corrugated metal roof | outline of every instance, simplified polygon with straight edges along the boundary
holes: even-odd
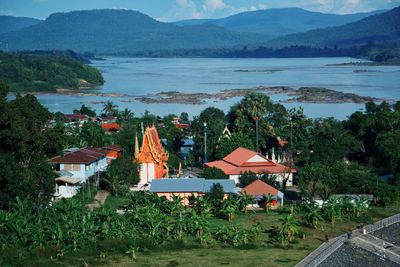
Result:
[[[169,192],[173,193],[184,192],[193,192],[206,193],[210,191],[214,184],[218,183],[222,185],[225,193],[236,193],[235,184],[234,180],[230,180],[226,179],[222,180],[207,180],[203,178],[168,178],[164,179],[152,180],[151,185],[149,191],[155,193],[162,193]]]
[[[152,180],[150,188],[150,192],[203,192],[204,184],[204,179],[192,178],[193,179],[179,178],[165,178],[167,179],[162,179]]]
[[[235,182],[234,180],[226,179],[205,179],[204,184],[204,193],[210,192],[213,186],[218,183],[223,187],[225,193],[235,193],[238,191],[235,191]]]
[[[54,180],[64,182],[71,184],[79,184],[81,180],[76,178],[65,176],[57,178]]]

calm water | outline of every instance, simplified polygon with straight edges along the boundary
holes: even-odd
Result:
[[[117,104],[120,109],[128,108],[138,115],[147,110],[158,115],[165,115],[170,113],[179,114],[184,111],[188,112],[190,116],[195,116],[202,110],[209,106],[215,106],[225,111],[229,110],[230,106],[239,101],[240,97],[218,102],[211,100],[201,105],[171,104],[144,104],[134,100],[134,97],[165,91],[198,92],[207,92],[214,93],[224,89],[241,88],[248,88],[261,85],[268,86],[290,86],[296,88],[304,86],[316,86],[368,96],[395,99],[400,99],[400,66],[327,66],[327,65],[359,60],[348,58],[279,59],[176,59],[106,58],[106,60],[93,62],[93,66],[101,70],[106,81],[105,85],[96,88],[95,92],[128,94],[133,97],[115,98],[61,96],[55,95],[38,95],[39,100],[52,111],[72,112],[73,108],[78,108],[83,104],[92,107],[100,113],[102,104],[98,102],[111,100]],[[363,109],[364,105],[350,104],[309,104],[291,103],[283,105],[289,108],[303,106],[307,115],[311,117],[325,117],[332,116],[342,120],[355,111]],[[277,101],[285,97],[273,95],[272,100]],[[354,70],[368,70],[368,72],[361,72],[355,73]]]

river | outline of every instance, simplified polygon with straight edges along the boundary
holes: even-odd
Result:
[[[108,57],[104,60],[94,61],[92,65],[101,71],[105,79],[105,84],[90,91],[101,93],[115,93],[126,94],[131,97],[118,97],[112,98],[89,96],[84,97],[49,94],[38,95],[38,100],[52,111],[59,111],[68,113],[84,104],[100,112],[105,101],[111,100],[121,109],[128,108],[138,115],[147,110],[156,115],[179,114],[185,110],[192,117],[198,114],[207,107],[212,106],[228,111],[230,106],[240,101],[241,97],[220,101],[210,100],[200,105],[178,104],[146,104],[136,101],[133,97],[157,93],[162,91],[199,92],[215,93],[223,89],[244,88],[249,88],[257,86],[289,86],[295,88],[306,86],[315,86],[367,96],[400,100],[400,66],[328,66],[328,65],[360,60],[348,58],[312,58],[268,59],[221,59],[199,58],[164,58],[158,59]],[[322,104],[284,103],[287,108],[303,106],[306,114],[311,118],[324,117],[334,117],[338,119],[344,119],[353,112],[364,108],[364,104],[347,103],[343,104]],[[270,97],[275,101],[283,100],[286,96],[277,95]]]

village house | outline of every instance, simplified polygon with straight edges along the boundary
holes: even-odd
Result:
[[[81,127],[84,123],[89,121],[89,117],[86,115],[81,114],[77,113],[78,114],[64,114],[64,116],[67,122],[67,126],[76,126]]]
[[[62,198],[71,198],[75,195],[76,195],[78,191],[81,187],[81,180],[77,178],[75,178],[68,176],[62,176],[58,178],[56,178],[56,186],[55,193],[53,196],[55,201]]]
[[[115,133],[119,131],[121,127],[119,124],[115,123],[104,123],[100,125],[103,130],[107,133],[110,134]]]
[[[260,180],[256,180],[251,183],[243,188],[241,191],[242,194],[250,195],[250,196],[254,197],[255,202],[256,206],[260,207],[264,207],[267,204],[271,205],[272,207],[283,206],[284,194],[270,185]],[[265,203],[264,196],[269,194],[272,195],[273,199],[274,200],[270,203]]]
[[[79,179],[82,182],[86,182],[89,177],[97,173],[106,169],[108,164],[106,156],[107,156],[108,151],[96,148],[86,147],[88,148],[76,149],[69,150],[64,151],[65,155],[55,157],[49,160],[49,163],[53,165],[56,171],[66,171],[73,175],[70,177]]]
[[[172,200],[173,196],[177,196],[182,198],[182,202],[184,205],[188,205],[192,197],[204,196],[205,194],[210,192],[215,184],[220,184],[223,188],[225,198],[230,194],[236,194],[240,191],[235,186],[234,180],[225,179],[225,180],[216,179],[192,178],[169,178],[165,179],[153,180],[151,183],[149,192],[154,193],[161,197],[164,196],[168,200]]]
[[[287,178],[287,186],[293,186],[293,174],[297,171],[293,168],[291,168],[273,161],[258,153],[242,147],[239,147],[221,160],[205,163],[205,167],[215,167],[222,170],[230,179],[234,180],[237,185],[240,181],[239,180],[239,176],[244,173],[249,171],[255,173],[259,175],[266,174],[270,174],[276,176],[276,181],[282,184],[283,180]]]
[[[111,162],[111,161],[117,158],[122,158],[123,156],[123,148],[119,146],[113,145],[108,145],[110,146],[103,147],[100,149],[106,152],[106,157],[108,166]]]

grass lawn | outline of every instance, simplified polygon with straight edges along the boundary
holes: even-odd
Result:
[[[350,229],[354,229],[360,223],[370,223],[400,212],[400,205],[397,204],[386,208],[372,207],[364,214],[355,220],[343,219],[332,225],[328,222],[322,223],[316,231],[302,224],[301,229],[305,234],[305,240],[298,239],[291,244],[284,246],[273,240],[270,235],[271,230],[276,229],[279,224],[279,218],[284,215],[281,211],[259,212],[252,212],[236,215],[232,222],[216,218],[211,219],[211,228],[216,228],[217,226],[234,224],[243,227],[249,227],[256,222],[260,222],[264,230],[257,243],[236,248],[226,247],[218,243],[204,247],[191,241],[184,243],[166,243],[160,247],[153,246],[141,246],[136,254],[137,258],[133,260],[125,253],[132,245],[132,241],[126,240],[110,240],[91,245],[75,252],[65,252],[64,257],[57,257],[55,249],[38,250],[21,256],[18,251],[13,251],[4,262],[19,262],[21,266],[76,266],[88,264],[88,266],[272,266],[293,266],[321,244],[325,239],[325,234],[332,238],[344,233]],[[110,196],[105,204],[109,207],[118,207],[125,200]]]

